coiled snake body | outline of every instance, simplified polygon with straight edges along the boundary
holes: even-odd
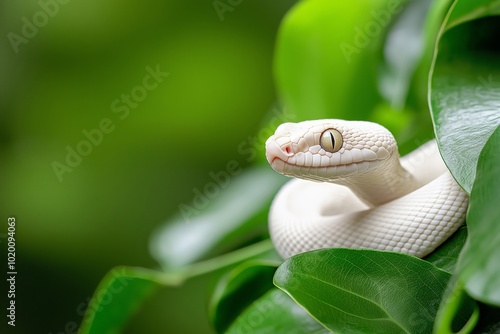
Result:
[[[468,196],[456,183],[443,163],[435,141],[428,142],[400,159],[395,139],[389,131],[380,125],[369,122],[330,119],[282,124],[266,142],[266,156],[273,169],[285,175],[298,178],[288,182],[275,197],[269,214],[269,227],[272,240],[277,250],[283,258],[314,249],[337,247],[360,248],[395,251],[422,257],[430,253],[450,236],[464,222],[468,203]]]

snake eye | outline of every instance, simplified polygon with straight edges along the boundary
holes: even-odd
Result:
[[[334,129],[329,129],[324,131],[321,135],[320,140],[320,145],[326,152],[334,153],[341,149],[343,143],[343,139],[341,133],[338,131]]]

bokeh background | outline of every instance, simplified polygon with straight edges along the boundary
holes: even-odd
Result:
[[[0,0],[0,213],[0,247],[5,264],[7,217],[15,215],[17,222],[17,279],[16,296],[17,314],[15,331],[8,327],[6,333],[64,333],[68,323],[82,321],[82,303],[88,302],[101,278],[117,264],[157,268],[149,253],[148,244],[153,230],[178,213],[178,204],[192,202],[194,188],[202,186],[210,179],[209,172],[225,170],[227,161],[236,160],[244,167],[249,163],[237,150],[239,144],[258,131],[263,118],[276,102],[272,71],[273,49],[280,21],[295,0],[265,0],[226,2],[232,9],[220,16],[211,0],[188,0],[100,1],[54,0],[26,1]],[[207,295],[215,277],[208,275],[195,279],[178,289],[164,289],[150,298],[127,326],[125,333],[212,333],[206,314]],[[111,119],[115,128],[74,168],[59,179],[53,169],[54,160],[65,165],[68,145],[74,149],[85,137],[82,131],[96,129],[103,118]],[[112,102],[142,83],[148,66],[168,72],[169,76],[153,90],[123,120],[111,108]],[[35,16],[40,26],[13,48],[13,34],[21,37],[27,20],[32,23]],[[40,11],[50,12],[45,23]],[[6,291],[3,277],[1,295]]]

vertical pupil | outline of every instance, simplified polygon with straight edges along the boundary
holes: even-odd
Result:
[[[332,132],[329,132],[332,144],[332,151],[335,147],[335,140],[333,135]]]

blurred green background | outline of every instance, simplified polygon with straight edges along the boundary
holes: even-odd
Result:
[[[178,204],[191,202],[194,196],[193,188],[203,186],[209,179],[209,172],[225,170],[227,161],[236,160],[244,166],[249,162],[237,150],[239,144],[258,131],[263,117],[276,101],[272,72],[272,61],[277,29],[282,18],[295,1],[243,1],[220,16],[211,1],[178,0],[112,1],[41,0],[27,1],[1,0],[0,93],[0,191],[1,233],[6,233],[8,216],[15,216],[17,223],[17,288],[16,295],[17,315],[14,333],[64,333],[67,325],[73,322],[80,324],[83,313],[82,303],[87,303],[101,278],[113,267],[120,264],[153,268],[157,266],[149,254],[148,244],[152,231],[173,215],[178,214]],[[149,300],[126,328],[126,333],[211,333],[206,314],[207,295],[214,278],[206,276],[192,280],[180,289],[164,289]],[[74,150],[85,137],[82,131],[96,129],[104,118],[109,118],[115,127],[71,172],[63,173],[61,183],[53,168],[54,161],[65,164],[68,144]],[[148,66],[170,74],[123,118],[112,110],[111,104],[143,83]],[[2,258],[6,259],[5,239],[0,239]],[[40,25],[31,31],[26,21]]]

